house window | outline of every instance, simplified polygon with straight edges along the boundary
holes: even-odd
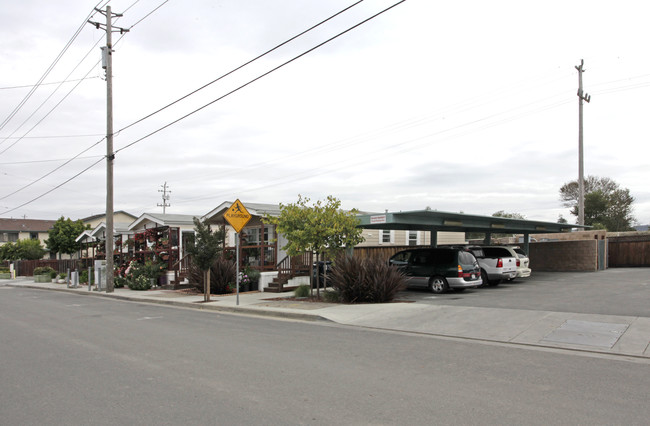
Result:
[[[19,233],[7,232],[3,233],[0,233],[0,242],[16,242],[18,241]]]
[[[407,237],[408,245],[411,246],[419,245],[420,241],[419,240],[419,232],[417,231],[416,231],[411,230],[407,231]]]
[[[34,240],[38,240],[39,239],[38,234],[37,232],[31,232],[30,235],[30,239]]]
[[[389,244],[394,242],[394,236],[393,231],[389,230],[380,230],[379,233],[379,244]]]

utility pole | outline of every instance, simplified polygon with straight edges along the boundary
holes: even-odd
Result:
[[[112,16],[121,17],[121,14],[112,14],[110,6],[106,6],[106,11],[95,9],[106,16],[106,23],[104,26],[106,33],[106,46],[102,48],[102,65],[106,71],[107,93],[107,152],[106,156],[107,162],[106,185],[106,239],[105,243],[106,261],[106,293],[114,292],[114,279],[113,275],[114,265],[114,259],[113,255],[114,245],[114,218],[113,195],[113,163],[114,159],[113,144],[113,110],[112,87],[112,34],[113,30],[112,23]],[[96,22],[88,21],[98,29],[104,25]],[[128,32],[128,29],[116,28],[121,33]]]
[[[581,64],[574,67],[578,70],[579,82],[579,86],[577,94],[579,98],[579,178],[578,182],[579,186],[578,207],[578,225],[584,225],[584,188],[584,164],[583,141],[583,101],[590,102],[591,96],[583,92],[582,77],[582,73],[586,70],[583,68],[584,64],[584,60],[581,59]]]
[[[170,199],[170,195],[167,194],[172,192],[167,190],[167,183],[165,180],[164,185],[160,185],[163,189],[157,191],[162,193],[162,200],[163,200],[162,204],[157,204],[157,206],[163,207],[163,214],[165,214],[166,210],[165,211],[166,207],[170,207],[171,205],[166,202]]]

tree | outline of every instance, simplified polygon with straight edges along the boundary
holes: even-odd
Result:
[[[58,253],[60,259],[61,253],[68,254],[72,254],[81,249],[81,243],[76,241],[76,238],[85,230],[90,229],[90,227],[86,225],[80,220],[73,221],[69,218],[65,220],[63,216],[57,220],[53,226],[48,232],[48,238],[45,242],[47,247],[51,252]]]
[[[347,247],[352,247],[364,240],[361,235],[362,229],[357,227],[360,222],[356,216],[358,212],[355,208],[347,212],[340,210],[341,202],[333,196],[328,196],[326,202],[317,201],[312,206],[308,206],[309,198],[299,195],[298,202],[286,205],[280,204],[281,214],[277,217],[269,217],[264,220],[277,225],[277,232],[285,236],[287,243],[282,249],[289,255],[294,256],[307,252],[315,252],[317,263],[322,255],[333,257]],[[317,293],[320,297],[319,290],[319,274],[317,274]]]
[[[41,244],[40,240],[34,239],[26,239],[24,240],[20,240],[16,243],[17,249],[21,259],[28,260],[36,260],[41,259],[45,255],[46,251]]]
[[[14,261],[20,259],[20,255],[16,244],[12,242],[8,242],[0,246],[0,260],[5,260]]]
[[[620,188],[619,184],[607,177],[588,176],[584,181],[585,201],[585,225],[592,226],[597,229],[605,229],[609,231],[624,231],[633,230],[632,224],[635,220],[632,214],[634,199],[627,188]],[[565,207],[571,208],[571,215],[578,216],[578,205],[579,189],[577,180],[564,184],[560,189],[560,199]]]
[[[508,213],[503,210],[501,210],[492,214],[493,217],[499,217],[517,219],[525,219],[525,216],[519,213]]]
[[[27,240],[20,240],[15,243],[9,242],[1,246],[0,247],[0,260],[6,260],[13,261],[22,259],[23,260],[37,260],[42,258],[47,251],[42,246],[39,240],[25,239]]]
[[[187,248],[187,252],[191,255],[191,260],[193,264],[203,271],[204,277],[204,301],[210,301],[210,269],[221,253],[222,249],[223,232],[221,230],[212,232],[211,228],[207,221],[202,222],[194,216],[193,220],[195,227],[195,234],[194,239]]]

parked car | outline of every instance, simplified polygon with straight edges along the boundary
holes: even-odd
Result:
[[[471,246],[467,248],[477,259],[481,269],[484,283],[489,286],[496,286],[503,280],[510,280],[516,278],[517,274],[517,268],[518,258],[512,249],[501,246]]]
[[[427,288],[434,293],[443,293],[450,288],[460,292],[468,288],[476,288],[482,284],[481,271],[478,261],[471,253],[459,248],[423,248],[406,250],[398,252],[389,259],[389,263],[398,267],[407,277],[407,286]]]
[[[532,272],[527,254],[524,251],[524,250],[518,247],[512,247],[513,251],[517,254],[520,262],[517,269],[517,278],[525,278],[530,276]]]

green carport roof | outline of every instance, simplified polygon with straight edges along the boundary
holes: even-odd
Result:
[[[357,216],[361,222],[359,227],[392,230],[429,230],[434,229],[438,231],[475,232],[496,233],[520,233],[524,234],[569,232],[574,228],[589,228],[591,227],[572,224],[566,224],[489,216],[484,216],[428,210],[418,210],[420,211],[390,212],[378,214],[366,214]]]

